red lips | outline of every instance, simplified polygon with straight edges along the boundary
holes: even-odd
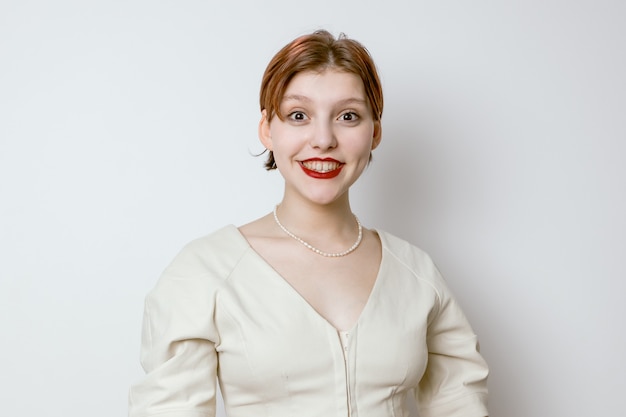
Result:
[[[299,162],[299,163],[304,173],[311,177],[319,179],[329,179],[334,178],[339,175],[344,165],[343,163],[331,158],[312,158]]]

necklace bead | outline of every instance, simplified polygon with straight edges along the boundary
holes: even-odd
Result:
[[[297,241],[312,251],[322,256],[327,257],[340,257],[345,256],[351,253],[358,248],[362,240],[363,235],[362,230],[362,226],[357,216],[353,214],[357,224],[358,228],[358,236],[356,242],[348,249],[344,251],[336,253],[330,253],[322,251],[314,247],[307,242],[302,239],[291,232],[280,222],[277,215],[278,204],[274,209],[273,213],[274,219],[276,223],[281,229],[284,232],[289,236]]]

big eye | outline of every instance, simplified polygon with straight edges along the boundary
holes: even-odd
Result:
[[[359,117],[355,112],[349,111],[340,115],[339,120],[344,121],[350,122],[358,120]]]
[[[308,118],[307,117],[305,113],[301,111],[294,111],[288,115],[288,118],[293,121],[304,121]]]

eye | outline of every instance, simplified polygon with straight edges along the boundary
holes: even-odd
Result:
[[[296,111],[289,113],[287,117],[291,120],[294,121],[303,121],[307,120],[307,117],[305,113],[301,111]]]
[[[350,122],[358,120],[359,118],[358,114],[352,111],[348,111],[348,112],[343,113],[339,116],[339,120],[341,121],[345,121]]]

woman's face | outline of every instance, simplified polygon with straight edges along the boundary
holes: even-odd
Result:
[[[322,72],[303,72],[295,76],[289,84],[280,105],[280,112],[285,120],[275,117],[268,121],[264,110],[259,129],[260,138],[266,148],[273,152],[277,167],[285,180],[285,198],[297,196],[318,204],[329,204],[340,198],[347,198],[348,189],[358,178],[368,164],[371,150],[380,143],[380,124],[373,119],[372,112],[365,93],[362,80],[354,74],[329,69]]]

